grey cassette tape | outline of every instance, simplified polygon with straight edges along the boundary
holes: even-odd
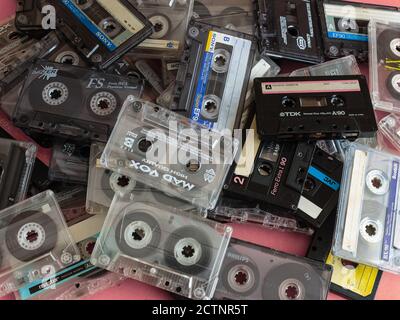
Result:
[[[139,52],[146,55],[156,56],[158,57],[163,54],[169,57],[180,57],[184,47],[186,31],[189,21],[193,13],[193,8],[194,0],[145,0],[135,0],[133,2],[138,10],[153,24],[154,31],[152,35],[141,43],[134,52]]]
[[[1,239],[0,246],[0,296],[16,291],[26,285],[34,283],[44,283],[48,277],[60,270],[80,260],[79,251],[68,229],[53,192],[48,191],[11,207],[0,212],[0,235]]]
[[[393,155],[381,152],[363,145],[353,144],[346,151],[343,180],[339,204],[339,214],[333,251],[336,256],[353,261],[377,267],[383,270],[400,274],[400,241],[399,234],[400,222],[398,213],[399,207],[400,167],[400,158]]]
[[[221,267],[220,280],[214,298],[221,300],[325,300],[328,293],[331,276],[331,268],[327,265],[306,258],[302,258],[279,252],[268,248],[262,247],[239,240],[232,239],[228,248],[222,268]]]
[[[254,58],[255,46],[252,36],[203,23],[192,21],[189,24],[187,43],[178,73],[174,94],[170,108],[172,110],[183,113],[200,124],[219,130],[228,129],[232,130],[239,127],[240,119],[246,94],[248,82]]]
[[[101,165],[120,174],[125,175],[156,189],[205,209],[213,209],[217,202],[230,166],[236,154],[239,142],[230,135],[225,135],[199,125],[180,115],[143,100],[130,96],[125,102],[114,130],[101,158]]]
[[[136,193],[135,201],[116,196],[114,199],[93,253],[91,261],[94,265],[178,294],[192,299],[211,299],[217,284],[220,269],[232,231],[231,227],[218,224],[197,216],[189,214],[156,202],[148,201],[147,190],[142,193]]]

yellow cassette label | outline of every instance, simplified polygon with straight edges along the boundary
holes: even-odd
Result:
[[[365,265],[347,262],[338,257],[334,257],[331,252],[328,258],[326,263],[333,267],[332,283],[333,283],[343,288],[351,291],[364,297],[369,296],[373,291],[375,282],[376,282],[378,274],[378,269]]]

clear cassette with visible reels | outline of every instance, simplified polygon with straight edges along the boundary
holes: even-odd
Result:
[[[400,116],[396,114],[390,114],[385,117],[379,122],[380,133],[389,140],[394,147],[400,152]]]
[[[337,223],[335,241],[333,250],[335,255],[342,258],[373,266],[385,271],[400,273],[400,241],[399,234],[400,222],[398,213],[399,205],[400,158],[390,154],[381,152],[363,145],[353,144],[346,150],[346,155],[342,185],[339,203],[339,213]]]
[[[180,115],[143,100],[130,96],[125,103],[114,130],[101,158],[101,165],[120,174],[128,176],[149,186],[162,191],[169,195],[186,201],[201,208],[210,209],[214,208],[217,202],[230,166],[236,154],[238,147],[238,140],[233,138],[231,133],[224,135],[219,132],[211,130],[199,125]]]
[[[148,191],[135,193],[135,200],[121,198],[117,196],[114,199],[92,256],[91,262],[97,266],[186,297],[196,299],[211,299],[217,284],[220,269],[230,238],[232,230],[230,227],[221,225],[166,205],[148,199]]]
[[[220,300],[325,300],[328,294],[331,275],[331,268],[325,264],[305,258],[297,257],[236,239],[232,239],[229,246],[221,269],[219,282],[215,294],[214,298]]]
[[[372,20],[369,25],[369,36],[370,40],[369,44],[370,64],[371,94],[375,109],[390,112],[400,113],[400,25],[399,20],[392,20],[398,22],[384,22]]]
[[[0,296],[6,295],[19,289],[28,284],[42,284],[56,272],[80,260],[79,250],[71,236],[53,192],[47,191],[0,212],[0,236],[2,240],[0,248]]]

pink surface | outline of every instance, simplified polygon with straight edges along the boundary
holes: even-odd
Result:
[[[299,234],[283,233],[269,230],[256,226],[233,225],[234,229],[234,236],[247,241],[266,246],[286,252],[299,255],[303,255],[306,253],[310,238]],[[94,296],[87,298],[91,300],[101,299],[99,300],[140,300],[163,299],[171,299],[171,297],[167,292],[145,285],[133,280],[127,280],[119,287],[106,290]],[[400,299],[400,277],[386,273],[383,276],[376,298],[379,299]],[[8,16],[12,15],[15,10],[15,0],[0,0],[0,20]],[[400,7],[400,0],[367,0],[361,1],[353,0],[359,2],[365,2],[386,5],[391,5]],[[294,70],[297,66],[302,67],[302,65],[298,65],[290,62],[283,64],[283,72]],[[336,300],[341,298],[334,294],[330,294],[329,299]],[[361,66],[365,74],[367,71],[367,66]],[[7,299],[12,299],[12,297],[7,297]]]

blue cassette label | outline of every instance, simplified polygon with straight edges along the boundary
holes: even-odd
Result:
[[[340,183],[339,183],[332,178],[327,175],[318,169],[312,166],[311,166],[308,173],[315,178],[335,191],[338,191],[340,187]]]
[[[328,32],[328,38],[333,39],[337,39],[353,41],[366,42],[368,42],[368,36],[363,34],[358,34],[342,32],[341,32],[332,31]]]

